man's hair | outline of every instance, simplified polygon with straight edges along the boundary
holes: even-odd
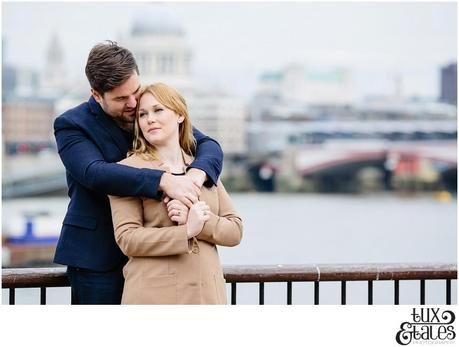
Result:
[[[139,74],[138,66],[133,55],[128,49],[121,47],[115,42],[107,40],[103,43],[100,43],[93,47],[89,54],[85,70],[85,72],[91,87],[93,89],[103,96],[104,93],[112,90],[121,85],[132,76],[135,70]]]

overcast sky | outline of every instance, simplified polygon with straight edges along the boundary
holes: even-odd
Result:
[[[247,96],[255,89],[257,75],[267,70],[278,69],[290,63],[301,63],[308,67],[320,69],[338,66],[347,67],[352,71],[359,94],[393,93],[396,74],[402,75],[403,94],[435,97],[439,92],[439,66],[457,60],[457,11],[455,3],[216,3],[126,3],[122,2],[80,3],[8,3],[2,2],[2,34],[7,62],[17,66],[42,69],[45,63],[45,54],[53,32],[57,32],[65,51],[66,65],[73,75],[84,79],[84,67],[88,52],[94,44],[106,39],[117,39],[120,35],[128,33],[134,21],[174,21],[185,30],[187,39],[193,50],[193,74],[197,80],[210,86],[220,86],[239,95]]]

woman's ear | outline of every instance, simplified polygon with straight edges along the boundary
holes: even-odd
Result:
[[[179,124],[183,122],[185,118],[184,116],[179,116],[178,118],[178,122]]]

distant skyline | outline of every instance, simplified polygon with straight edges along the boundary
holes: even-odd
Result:
[[[46,55],[53,33],[57,34],[64,49],[66,66],[72,80],[85,78],[84,67],[88,52],[95,43],[108,39],[117,40],[128,33],[135,20],[178,24],[184,31],[193,53],[192,63],[193,75],[198,82],[209,87],[220,87],[231,93],[246,97],[254,92],[258,76],[266,71],[282,69],[290,63],[301,63],[306,67],[322,69],[338,67],[348,68],[353,74],[358,95],[391,94],[395,92],[395,80],[401,76],[403,96],[437,97],[439,90],[439,70],[441,66],[457,60],[457,3],[363,3],[317,3],[153,3],[93,2],[74,3],[54,2],[14,3],[2,2],[2,37],[6,62],[17,67],[43,70]]]

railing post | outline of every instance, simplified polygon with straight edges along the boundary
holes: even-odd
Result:
[[[370,280],[368,282],[368,305],[373,305],[373,282],[374,281]]]
[[[231,284],[231,305],[236,305],[236,284],[238,283],[234,282],[232,283]]]
[[[314,281],[314,305],[319,305],[319,281]]]
[[[40,305],[46,305],[46,287],[42,286],[41,288],[40,286]]]
[[[423,279],[421,280],[420,281],[420,303],[421,305],[425,305],[425,280]]]
[[[399,305],[399,280],[394,280],[394,303],[395,305]]]
[[[446,281],[446,305],[451,305],[451,281],[452,280],[448,279]]]
[[[259,282],[259,303],[260,305],[264,305],[264,282]]]
[[[77,303],[77,299],[74,291],[72,287],[71,288],[71,305],[76,305]]]
[[[287,305],[292,305],[292,283],[293,282],[289,281],[287,283]]]
[[[9,291],[9,305],[15,305],[15,288],[10,288]]]
[[[342,305],[346,305],[346,281],[341,281],[341,303]]]

